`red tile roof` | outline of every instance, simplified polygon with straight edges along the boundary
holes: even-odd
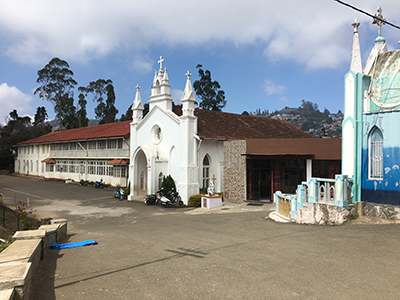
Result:
[[[198,134],[200,138],[240,139],[250,138],[255,139],[288,138],[313,138],[287,121],[251,116],[198,109],[196,109],[195,114],[198,118]]]
[[[341,160],[341,138],[313,138],[309,139],[246,139],[246,156],[308,156],[311,158],[318,160]]]
[[[201,138],[239,139],[252,138],[270,139],[271,138],[312,138],[311,136],[286,121],[250,116],[214,111],[200,109],[196,108],[194,113],[198,118],[198,136]],[[182,105],[174,105],[173,110],[178,116],[182,115]]]
[[[96,139],[118,137],[125,137],[129,136],[130,132],[130,125],[131,121],[123,121],[125,122],[112,123],[99,125],[80,128],[68,130],[59,131],[50,133],[37,138],[25,141],[16,145],[38,144],[54,142],[58,142],[80,140]]]
[[[128,163],[128,161],[123,159],[115,159],[113,160],[112,160],[108,162],[107,161],[107,165],[124,165]]]
[[[244,139],[248,138],[255,139],[288,138],[312,138],[312,137],[296,127],[285,121],[244,115],[199,109],[195,109],[195,114],[198,118],[198,134],[200,138],[231,139]],[[16,145],[22,145],[81,140],[96,139],[118,137],[129,137],[131,121],[123,121],[125,122],[112,123],[75,129],[54,132],[37,138],[22,142]],[[178,116],[182,115],[181,106],[174,106],[174,111]]]

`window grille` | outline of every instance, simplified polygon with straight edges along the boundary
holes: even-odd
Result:
[[[370,169],[370,178],[383,178],[383,139],[381,131],[377,128],[376,128],[371,132],[370,139],[369,151]]]
[[[209,159],[208,155],[206,155],[203,160],[203,188],[208,188],[209,184],[210,176],[209,178],[210,168]]]

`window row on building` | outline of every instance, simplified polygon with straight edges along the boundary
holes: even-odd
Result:
[[[94,175],[106,176],[122,178],[126,178],[126,165],[107,165],[108,160],[91,160],[87,161],[87,165],[85,160],[68,160],[58,159],[53,163],[41,163],[42,168],[41,172],[44,173],[44,164],[45,166],[46,172],[50,173],[54,172],[65,173],[76,173]],[[20,165],[20,161],[18,161],[18,169],[22,172],[35,172],[34,167],[34,161],[24,160],[22,162],[22,166]],[[36,172],[39,172],[39,163],[40,162],[36,161]]]
[[[98,140],[75,142],[53,143],[49,145],[47,144],[39,145],[37,151],[41,151],[41,153],[48,153],[50,149],[50,151],[60,151],[83,150],[95,150],[100,149],[98,150],[109,149],[123,149],[123,139],[109,139],[107,140]],[[19,147],[18,150],[19,154],[35,154],[35,146],[26,146],[24,147]]]

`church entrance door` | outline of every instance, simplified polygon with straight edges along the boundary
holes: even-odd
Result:
[[[247,160],[247,200],[271,200],[271,171],[270,162],[267,160]]]
[[[147,179],[147,162],[146,157],[143,151],[139,150],[136,155],[134,162],[134,184],[133,182],[134,194],[136,196],[145,196],[147,192],[148,194],[147,188],[148,190],[147,184],[148,180]]]

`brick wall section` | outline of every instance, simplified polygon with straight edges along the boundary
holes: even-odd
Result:
[[[246,157],[242,155],[246,153],[246,140],[231,140],[224,142],[224,176],[223,180],[224,184],[224,200],[229,202],[238,203],[243,203],[244,200],[246,200]]]

